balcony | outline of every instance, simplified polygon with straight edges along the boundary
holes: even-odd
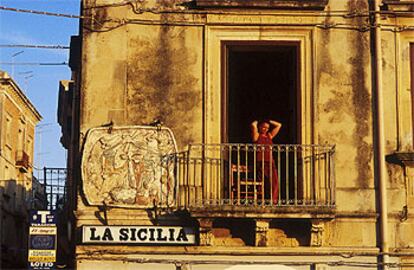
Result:
[[[163,198],[164,202],[173,201],[176,209],[187,210],[194,216],[235,217],[260,217],[273,218],[280,217],[317,218],[332,217],[335,206],[334,146],[318,145],[274,145],[244,144],[201,144],[189,146],[187,151],[174,155],[167,156],[163,159],[164,165],[170,168],[174,166],[175,188],[175,199]]]
[[[22,150],[16,152],[16,167],[18,167],[21,172],[28,172],[28,171],[30,167],[30,159],[28,154],[24,151],[20,151]]]

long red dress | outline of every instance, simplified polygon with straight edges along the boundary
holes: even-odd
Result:
[[[267,199],[269,199],[270,189],[272,195],[273,203],[277,203],[278,199],[278,175],[274,160],[272,154],[271,148],[270,147],[273,143],[269,133],[264,134],[259,134],[259,139],[254,143],[263,145],[263,149],[260,147],[258,147],[256,159],[257,161],[257,167],[256,169],[258,173],[258,179],[261,180],[262,178],[262,174],[264,175],[265,185],[265,192]],[[270,178],[272,184],[270,186]],[[272,172],[271,177],[270,176],[270,172]]]

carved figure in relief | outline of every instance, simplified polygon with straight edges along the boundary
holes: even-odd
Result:
[[[147,127],[132,127],[130,128],[113,128],[110,134],[103,129],[96,129],[91,131],[85,144],[84,155],[82,165],[82,171],[85,195],[91,204],[103,204],[132,207],[139,206],[152,206],[154,202],[168,204],[173,203],[174,182],[173,165],[162,165],[162,157],[176,152],[175,142],[171,131],[165,128],[159,129]]]

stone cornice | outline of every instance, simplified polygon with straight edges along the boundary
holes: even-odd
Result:
[[[31,112],[33,117],[35,120],[35,122],[39,122],[42,118],[40,114],[34,106],[30,101],[25,95],[20,88],[12,78],[4,76],[5,77],[0,78],[0,80],[1,90],[5,91],[6,94],[13,98],[14,102],[18,103],[23,106]]]
[[[408,152],[396,152],[392,154],[387,155],[386,157],[386,161],[390,163],[395,164],[402,166],[414,166],[414,152],[412,151]]]
[[[414,0],[383,0],[383,4],[385,4],[389,10],[394,11],[414,11]]]
[[[329,0],[224,0],[194,0],[193,3],[194,6],[200,8],[262,8],[285,9],[310,9],[323,10],[327,4],[328,4]]]

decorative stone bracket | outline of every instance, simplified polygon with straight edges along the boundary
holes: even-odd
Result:
[[[260,220],[256,220],[255,235],[255,246],[260,246],[265,247],[263,246],[268,246],[268,238],[269,224],[269,220],[262,220],[258,219]]]
[[[386,161],[389,163],[396,164],[401,166],[405,166],[414,167],[414,152],[395,152],[395,153],[387,155],[386,157]]]
[[[394,153],[386,156],[386,161],[389,163],[396,164],[402,167],[404,170],[405,175],[406,179],[406,187],[408,191],[407,196],[408,196],[407,205],[406,207],[410,208],[414,207],[414,152],[396,152]],[[404,212],[406,209],[402,211],[402,216],[404,219]]]
[[[202,218],[203,219],[198,219],[199,225],[199,232],[200,246],[212,246],[214,241],[214,236],[212,230],[213,225],[213,221],[212,219]]]
[[[325,230],[324,222],[318,219],[317,219],[310,221],[312,222],[311,227],[311,240],[310,245],[314,247],[321,247],[323,244],[324,229]]]

